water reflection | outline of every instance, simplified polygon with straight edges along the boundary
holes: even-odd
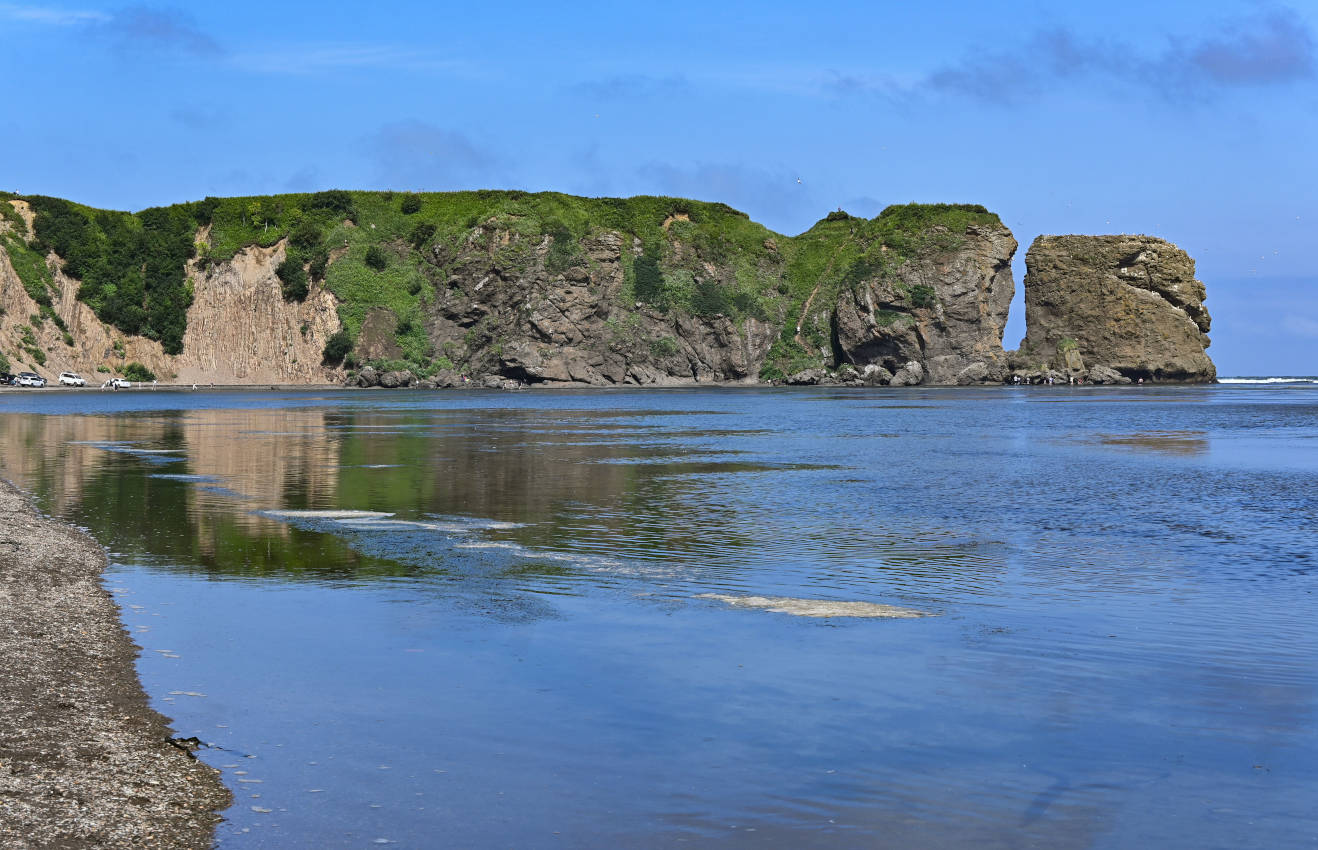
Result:
[[[1201,431],[1164,431],[1162,432],[1140,432],[1129,434],[1100,434],[1094,438],[1100,445],[1121,447],[1134,450],[1155,452],[1173,455],[1199,455],[1209,451],[1209,442],[1205,433]]]
[[[1315,638],[1311,564],[1318,519],[1313,404],[1203,392],[1013,393],[986,392],[423,395],[414,393],[260,399],[188,409],[0,416],[8,472],[52,510],[89,528],[117,554],[128,625],[147,646],[142,675],[190,733],[257,759],[220,758],[245,804],[230,813],[224,847],[361,845],[378,838],[425,846],[439,833],[456,846],[671,846],[679,841],[746,846],[1289,846],[1313,834]]]

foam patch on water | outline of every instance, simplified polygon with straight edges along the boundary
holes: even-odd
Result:
[[[393,512],[384,512],[357,510],[266,510],[258,513],[271,518],[295,520],[300,519],[344,520],[361,519],[382,519],[394,516]]]
[[[160,479],[181,481],[185,482],[208,483],[213,483],[221,480],[215,476],[196,474],[188,474],[155,473],[149,477]]]
[[[757,609],[800,616],[822,618],[883,618],[906,619],[930,616],[927,612],[883,604],[853,601],[837,601],[781,597],[739,596],[705,593],[697,594],[695,598],[712,599],[721,601],[732,607]]]
[[[429,523],[435,527],[458,526],[465,530],[508,530],[522,528],[525,524],[512,522],[448,516],[426,515],[437,522]]]
[[[463,549],[496,549],[517,552],[523,552],[527,551],[525,547],[515,543],[498,541],[474,541],[470,542],[456,544],[454,548]]]

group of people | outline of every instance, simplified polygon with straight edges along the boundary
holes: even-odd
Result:
[[[1023,384],[1028,386],[1031,382],[1027,379],[1022,379],[1022,375],[1014,374],[1011,381],[1012,384],[1018,386]],[[1056,380],[1054,375],[1048,374],[1043,376],[1039,383],[1043,385],[1054,385]],[[1084,383],[1082,378],[1077,378],[1074,376],[1069,376],[1068,381],[1070,385],[1080,384]]]

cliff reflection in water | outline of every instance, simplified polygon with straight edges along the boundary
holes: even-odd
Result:
[[[347,529],[295,523],[270,512],[325,511],[381,511],[403,520],[456,516],[538,527],[520,533],[529,543],[547,550],[558,548],[564,536],[582,532],[597,539],[628,539],[630,551],[700,552],[714,535],[722,552],[749,544],[730,505],[713,503],[702,495],[702,475],[771,469],[710,448],[678,460],[653,426],[632,424],[646,412],[592,413],[518,410],[425,412],[288,408],[280,410],[202,410],[96,416],[0,416],[0,433],[8,445],[25,447],[6,458],[7,474],[42,498],[44,509],[79,523],[120,556],[223,574],[328,577],[396,576],[449,566],[436,562],[444,551],[401,534],[367,536],[360,527]],[[561,574],[566,566],[547,562],[545,572]],[[705,434],[712,441],[731,432]]]

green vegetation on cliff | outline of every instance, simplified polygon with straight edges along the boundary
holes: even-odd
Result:
[[[81,281],[78,297],[89,305],[101,319],[128,333],[159,340],[167,353],[181,352],[187,309],[193,299],[184,264],[194,255],[194,234],[198,225],[204,222],[202,204],[189,204],[150,209],[134,214],[93,209],[64,200],[42,196],[25,197],[35,214],[35,239],[31,247],[41,256],[51,249],[64,260],[64,273]]]
[[[201,270],[230,259],[246,247],[284,244],[285,256],[275,269],[285,299],[302,301],[317,285],[334,294],[344,329],[325,349],[325,362],[353,364],[367,314],[391,313],[387,358],[424,373],[451,366],[479,349],[498,352],[504,342],[490,317],[461,319],[462,337],[438,343],[432,330],[438,303],[457,296],[472,297],[485,277],[503,285],[532,279],[595,282],[600,239],[608,238],[623,277],[612,322],[623,328],[632,310],[679,320],[727,321],[740,330],[751,320],[781,329],[760,376],[774,378],[829,360],[829,309],[840,292],[871,280],[890,278],[898,288],[897,272],[908,259],[956,249],[968,226],[999,223],[997,217],[977,205],[910,205],[890,207],[873,220],[836,211],[796,238],[778,235],[724,204],[666,197],[584,198],[549,192],[487,191],[416,193],[331,190],[317,193],[217,198],[130,213],[99,210],[50,197],[25,196],[36,216],[32,235],[7,202],[0,204],[8,228],[2,240],[16,270],[37,303],[50,305],[47,250],[64,259],[64,272],[82,282],[78,295],[103,320],[125,332],[160,340],[167,353],[180,352],[192,290],[190,260]],[[875,320],[896,321],[906,312],[935,307],[932,288],[915,286],[902,290],[905,301]],[[680,355],[676,339],[637,340],[637,349],[656,359]]]

